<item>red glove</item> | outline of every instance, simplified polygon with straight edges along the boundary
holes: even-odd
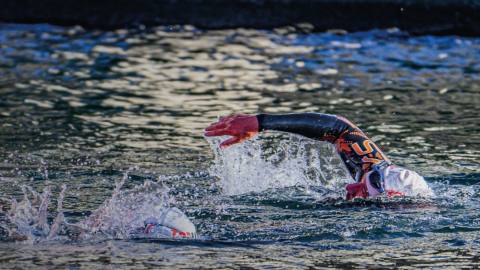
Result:
[[[245,140],[249,139],[253,137],[258,133],[259,129],[259,124],[256,115],[233,115],[231,116],[223,117],[217,122],[212,124],[205,129],[205,136],[221,136],[228,135],[233,137],[222,142],[220,145],[221,148],[224,148],[233,144],[239,143]]]

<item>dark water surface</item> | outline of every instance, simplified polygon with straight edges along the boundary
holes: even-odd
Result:
[[[479,267],[480,227],[480,116],[480,38],[413,36],[394,30],[347,34],[313,33],[287,28],[270,31],[244,30],[201,31],[191,27],[163,27],[109,32],[38,25],[0,25],[0,239],[0,268],[112,269],[241,267],[264,268],[362,268]],[[343,202],[341,189],[334,189],[333,196],[317,182],[335,186],[338,167],[321,169],[319,177],[312,177],[288,159],[275,168],[286,171],[285,182],[308,179],[290,188],[263,175],[234,175],[233,180],[216,177],[211,168],[215,156],[201,130],[220,116],[235,112],[252,113],[305,112],[322,112],[343,115],[355,122],[380,144],[393,161],[424,174],[437,196],[430,199],[402,199],[391,201]],[[146,181],[159,181],[168,194],[168,203],[182,209],[196,225],[201,239],[180,241],[124,238],[117,234],[96,236],[86,240],[72,240],[70,230],[63,228],[58,237],[17,242],[9,238],[7,231],[16,226],[7,221],[11,198],[22,199],[22,185],[38,191],[49,185],[56,199],[63,183],[67,185],[63,209],[66,221],[72,223],[81,221],[112,195],[116,181],[128,175],[123,191],[136,190]],[[298,146],[297,138],[272,138],[266,136],[224,154],[231,157],[235,154],[254,155],[259,143],[263,150]],[[250,172],[269,170],[243,160]],[[47,218],[51,222],[56,214],[53,200]],[[335,159],[327,146],[319,155]],[[282,156],[277,149],[273,157]]]

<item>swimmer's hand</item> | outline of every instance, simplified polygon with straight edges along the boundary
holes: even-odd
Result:
[[[205,129],[205,136],[223,136],[228,135],[233,137],[222,142],[220,146],[222,149],[231,145],[242,142],[255,136],[259,131],[259,125],[257,117],[254,115],[249,115],[242,114],[238,115],[233,115],[225,117],[220,118],[218,122],[212,124]]]

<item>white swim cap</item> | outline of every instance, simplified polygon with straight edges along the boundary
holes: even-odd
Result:
[[[182,211],[177,208],[167,208],[161,215],[159,218],[159,224],[172,228],[182,232],[196,233],[196,229],[194,225],[189,219]]]
[[[389,165],[379,169],[378,171],[373,170],[367,173],[366,178],[366,185],[369,197],[376,197],[386,192],[388,196],[402,195],[407,196],[432,196],[433,192],[429,187],[424,178],[415,172],[404,168],[393,165]]]
[[[387,167],[383,170],[384,180],[384,187],[385,191],[389,191],[400,192],[407,196],[432,196],[433,192],[428,185],[422,176],[413,171],[397,166],[392,165]]]
[[[144,232],[151,234],[158,234],[170,237],[190,237],[188,238],[196,237],[196,229],[193,223],[189,219],[182,211],[177,208],[165,208],[162,212],[158,218],[151,217],[146,219],[144,223],[146,227]]]

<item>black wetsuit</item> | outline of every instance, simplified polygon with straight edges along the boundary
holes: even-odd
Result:
[[[352,176],[356,181],[360,181],[365,173],[372,170],[372,165],[389,161],[377,145],[370,140],[361,130],[345,118],[333,115],[316,113],[297,113],[293,114],[274,115],[264,114],[257,115],[259,126],[259,131],[270,130],[282,131],[302,135],[309,138],[333,143]]]

